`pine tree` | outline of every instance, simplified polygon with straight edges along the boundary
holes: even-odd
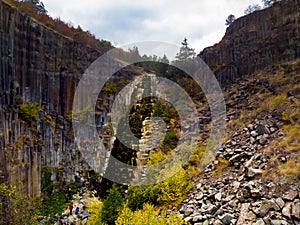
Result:
[[[102,209],[101,214],[101,222],[102,222],[108,225],[114,225],[119,213],[122,208],[123,204],[123,198],[121,194],[118,190],[116,185],[114,184],[110,190],[110,191],[106,199],[104,200]]]
[[[265,8],[266,7],[267,7],[271,5],[277,1],[275,0],[262,0],[262,2]]]
[[[188,45],[187,38],[184,38],[183,42],[181,43],[182,45],[179,52],[175,57],[176,59],[176,61],[184,61],[189,59],[193,59],[194,58],[196,54],[193,48],[190,48]]]
[[[236,19],[234,15],[231,14],[227,17],[225,25],[228,26],[232,24],[235,20]]]
[[[246,16],[247,15],[253,12],[261,9],[261,7],[257,4],[252,4],[251,6],[250,4],[244,12]]]
[[[26,2],[32,2],[32,3],[36,9],[37,9],[39,14],[46,14],[47,12],[47,10],[46,10],[44,5],[42,1],[41,3],[40,0],[26,0]]]

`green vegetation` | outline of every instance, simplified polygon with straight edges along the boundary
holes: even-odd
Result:
[[[67,115],[67,119],[71,121],[72,121],[72,120],[81,122],[85,120],[89,114],[90,115],[94,113],[94,112],[91,108],[90,106],[86,106],[86,107],[82,109],[78,109],[77,111],[72,112]]]
[[[86,206],[87,208],[87,210],[90,214],[87,221],[87,225],[101,225],[101,218],[102,202],[96,198],[94,198],[88,202]]]
[[[39,106],[37,102],[29,103],[23,102],[19,107],[19,112],[18,110],[19,118],[24,121],[30,125],[31,125],[36,121],[37,121],[39,113],[44,109],[40,106]]]
[[[19,150],[22,149],[23,145],[25,140],[30,140],[30,137],[26,135],[23,135],[19,137],[15,143],[15,148]]]
[[[218,164],[216,166],[216,170],[214,174],[215,175],[219,177],[220,177],[224,174],[223,173],[227,167],[228,167],[230,163],[229,160],[228,160],[223,157],[218,157]]]
[[[123,203],[123,198],[121,194],[118,190],[116,185],[113,185],[106,199],[104,200],[103,205],[101,212],[101,222],[102,222],[108,225],[114,225],[119,213],[121,210]]]
[[[132,211],[129,207],[125,206],[117,219],[115,224],[118,225],[148,225],[152,224],[159,225],[188,225],[189,223],[184,222],[183,219],[175,214],[172,214],[168,216],[167,217],[165,212],[160,212],[160,215],[158,210],[155,210],[154,206],[149,204],[145,204],[142,209],[136,211]],[[159,213],[159,218],[158,216]]]
[[[129,187],[128,192],[126,196],[126,200],[130,209],[133,210],[141,209],[145,203],[152,204],[158,206],[163,206],[168,207],[172,205],[175,205],[181,201],[182,201],[187,192],[192,188],[192,184],[188,178],[188,173],[184,170],[180,168],[180,171],[173,176],[161,182],[154,185],[133,187]]]
[[[53,185],[53,181],[51,180],[52,172],[50,168],[49,167],[46,167],[42,168],[42,191],[47,195],[51,194],[52,192]]]
[[[215,66],[216,67],[212,69],[212,71],[214,74],[225,68],[227,65],[224,63],[220,64],[219,64]]]
[[[107,81],[102,89],[102,91],[108,93],[112,94],[117,92],[118,90],[118,89],[115,83],[109,80],[110,81]]]
[[[36,225],[38,224],[36,214],[36,208],[35,206],[37,202],[33,198],[26,196],[22,195],[16,188],[16,187],[9,184],[3,181],[0,185],[0,224],[10,225],[23,224]]]
[[[61,214],[61,213],[67,206],[68,205],[66,201],[65,192],[59,192],[57,193],[45,196],[38,210],[39,211],[39,215],[45,216],[49,216],[50,214],[50,218],[47,222],[48,225],[53,224],[54,220],[54,215],[57,214]]]

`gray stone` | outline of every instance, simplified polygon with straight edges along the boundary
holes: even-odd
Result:
[[[270,209],[274,209],[275,211],[279,211],[280,209],[280,208],[276,203],[274,199],[269,200],[268,202]]]
[[[262,195],[259,189],[253,189],[249,192],[251,192],[251,196],[255,198],[261,197]]]
[[[185,209],[184,211],[184,215],[187,216],[191,215],[194,211],[193,209],[189,207],[190,208]]]
[[[90,213],[87,211],[85,210],[80,214],[82,218],[86,218],[90,216]]]
[[[273,133],[278,129],[275,127],[271,127],[270,130],[271,133]]]
[[[299,202],[292,204],[292,206],[291,215],[296,218],[300,220],[300,202]]]
[[[251,131],[251,133],[250,133],[252,137],[257,137],[258,135],[259,134],[255,131]]]
[[[208,204],[201,207],[202,212],[210,214],[214,214],[217,210],[218,208],[214,205],[212,204]]]
[[[266,203],[262,203],[259,208],[254,209],[254,212],[255,214],[261,216],[259,217],[264,217],[269,211],[270,207],[267,201]]]
[[[253,137],[250,137],[249,141],[252,145],[253,144],[256,142],[256,139]]]
[[[223,223],[226,225],[231,223],[231,219],[232,221],[234,219],[234,215],[227,213],[221,216],[219,216],[219,218],[222,222]]]
[[[198,200],[201,200],[203,198],[203,194],[204,193],[200,192],[198,193],[197,193],[195,197],[197,201]]]
[[[193,220],[191,221],[196,222],[201,221],[203,219],[201,215],[195,215],[197,216],[193,216]]]
[[[264,135],[261,136],[260,135],[258,139],[260,144],[263,145],[267,144],[268,141],[266,136]]]
[[[257,131],[258,135],[269,134],[270,134],[270,132],[267,126],[266,126],[262,124],[258,124],[256,130],[257,128]]]
[[[184,220],[185,222],[189,222],[192,221],[193,217],[189,216],[187,217],[185,217]]]
[[[221,201],[222,197],[222,193],[218,192],[220,193],[218,193],[214,196],[217,201]]]
[[[233,184],[234,189],[238,189],[240,186],[240,182],[236,181],[234,181]]]
[[[263,170],[259,169],[255,169],[251,167],[248,168],[248,174],[247,172],[248,177],[253,177],[257,175],[261,175],[263,172]]]
[[[287,92],[289,93],[287,94],[289,98],[291,96],[296,97],[300,96],[300,88],[297,88],[293,89]]]
[[[257,222],[252,225],[265,225],[265,223],[263,219],[260,219],[256,221]]]
[[[213,225],[225,225],[219,220],[217,220],[213,222]]]
[[[252,166],[255,156],[253,156],[243,165],[247,168],[249,167]]]
[[[281,209],[284,207],[285,203],[281,197],[276,199],[275,198],[275,202],[280,208]]]
[[[294,190],[291,190],[289,191],[283,195],[283,199],[290,200],[288,201],[293,201],[297,196],[298,195],[298,191]]]
[[[243,193],[243,191],[241,190],[239,190],[236,195],[236,198],[241,202],[243,202],[245,199]]]
[[[289,202],[288,204],[287,202],[282,210],[282,214],[287,217],[290,218],[291,214],[291,211],[292,203]]]
[[[274,225],[282,225],[282,221],[280,220],[271,220],[271,224]]]
[[[248,212],[250,204],[251,203],[246,203],[242,204],[239,217],[237,223],[237,225],[244,225],[246,220],[247,220],[248,216]]]
[[[238,162],[246,155],[244,153],[240,153],[240,154],[235,155],[230,158],[229,161],[232,163]]]

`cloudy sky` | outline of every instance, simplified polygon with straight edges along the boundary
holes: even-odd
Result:
[[[120,46],[130,43],[142,41],[161,41],[179,45],[185,36],[190,44],[198,54],[204,47],[210,46],[220,41],[226,31],[225,20],[229,14],[233,14],[237,17],[243,16],[244,12],[248,5],[262,2],[259,0],[168,0],[42,0],[49,14],[55,18],[58,17],[67,22],[71,22],[76,28],[78,24],[85,30],[90,30],[97,38],[111,41],[113,45]]]

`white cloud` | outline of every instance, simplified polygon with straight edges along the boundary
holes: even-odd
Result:
[[[219,0],[215,1],[209,0],[188,0],[184,2],[179,0],[130,0],[132,1],[124,0],[83,0],[44,0],[45,7],[53,17],[59,17],[66,21],[70,21],[76,26],[80,24],[85,30],[89,30],[99,38],[108,40],[115,44],[120,45],[135,42],[149,40],[153,40],[169,42],[175,44],[180,44],[183,38],[187,37],[192,48],[195,48],[197,53],[205,47],[212,45],[217,42],[223,37],[225,30],[225,20],[229,14],[233,14],[237,17],[242,16],[247,6],[253,3],[259,3],[259,0]]]

